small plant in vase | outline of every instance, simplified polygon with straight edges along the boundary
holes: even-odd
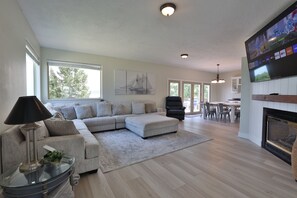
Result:
[[[58,151],[54,150],[56,151],[50,151],[46,154],[45,154],[43,158],[44,160],[44,162],[48,162],[54,164],[59,164],[64,154],[63,152]]]

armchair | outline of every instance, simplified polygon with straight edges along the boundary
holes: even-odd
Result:
[[[166,98],[166,115],[167,117],[171,117],[176,118],[180,120],[184,120],[185,114],[185,107],[183,107],[183,103],[182,102],[181,97],[175,96],[169,96],[167,97]]]

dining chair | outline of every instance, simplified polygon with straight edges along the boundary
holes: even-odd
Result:
[[[211,108],[209,102],[205,102],[206,116],[207,117],[209,117],[209,115],[212,119],[213,115],[215,118],[217,116],[216,113],[216,109],[215,108]]]
[[[221,103],[219,103],[218,106],[218,118],[222,119],[224,115],[224,120],[226,123],[226,118],[228,115],[229,122],[230,120],[230,110],[228,108],[224,108],[224,105]]]

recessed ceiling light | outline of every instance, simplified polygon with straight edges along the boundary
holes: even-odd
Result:
[[[165,16],[169,16],[173,14],[174,13],[176,9],[176,5],[173,3],[166,3],[162,5],[161,5],[160,9],[161,13]]]
[[[181,58],[184,59],[188,58],[188,54],[181,54]]]

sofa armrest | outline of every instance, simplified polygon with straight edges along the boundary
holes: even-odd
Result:
[[[56,149],[56,150],[63,151],[64,154],[73,156],[76,160],[76,163],[78,163],[85,158],[85,144],[83,136],[81,134],[77,134],[75,135],[55,136],[48,137],[43,140],[37,142],[38,152],[38,159],[41,159],[47,152],[43,147],[44,145],[48,145]]]
[[[2,169],[1,171],[2,173],[6,171],[10,168],[19,164],[26,159],[26,143],[25,138],[22,134],[19,129],[19,126],[13,126],[1,134],[1,161]]]

